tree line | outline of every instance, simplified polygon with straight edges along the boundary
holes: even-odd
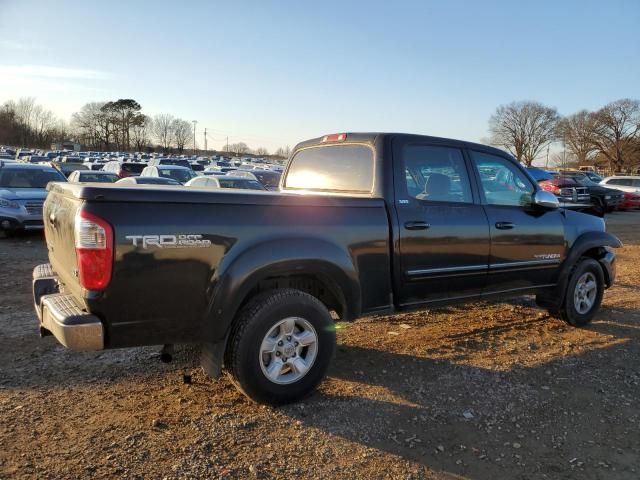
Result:
[[[25,97],[16,101],[10,100],[4,103],[0,109],[0,144],[19,146],[33,146],[39,148],[49,148],[51,143],[65,139],[69,134],[67,124],[55,116],[52,112],[37,104],[33,98]]]
[[[73,113],[69,123],[64,122],[36,103],[34,97],[25,97],[15,101],[10,100],[4,103],[0,111],[0,144],[36,148],[49,149],[53,143],[71,140],[81,144],[84,150],[107,151],[136,151],[140,152],[156,150],[181,153],[193,146],[194,133],[192,123],[169,114],[159,114],[152,117],[143,113],[141,105],[135,99],[120,99],[113,101],[87,103],[77,112]],[[250,153],[262,156],[269,155],[269,151],[261,146],[253,150],[244,142],[226,143],[221,150],[240,155]],[[275,150],[274,155],[287,157],[290,151],[289,146]]]
[[[556,109],[533,101],[522,101],[499,106],[489,120],[489,142],[493,145],[504,148],[526,166],[530,166],[553,142],[560,142],[569,155],[569,162],[575,166],[584,165],[595,165],[606,168],[612,172],[630,171],[640,166],[640,101],[631,99],[621,99],[610,103],[595,111],[582,110],[562,118]]]
[[[531,166],[554,143],[560,142],[569,155],[569,163],[577,165],[598,165],[614,172],[628,171],[640,167],[640,100],[621,99],[610,103],[595,111],[582,110],[570,115],[562,117],[555,108],[533,101],[521,101],[499,106],[489,120],[489,143],[507,150],[526,166]],[[87,103],[77,112],[72,115],[68,124],[40,105],[31,97],[9,100],[0,108],[0,144],[48,149],[52,143],[73,140],[81,144],[85,150],[110,151],[145,151],[182,152],[193,144],[192,123],[165,113],[151,117],[143,113],[141,105],[133,99],[120,99],[113,101]],[[268,150],[262,146],[253,150],[244,142],[226,143],[222,150],[239,155],[249,153],[268,155]],[[290,148],[278,148],[273,155],[289,157]]]

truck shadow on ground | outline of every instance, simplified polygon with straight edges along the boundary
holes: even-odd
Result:
[[[282,410],[308,427],[313,427],[372,449],[371,456],[383,451],[423,465],[433,470],[478,478],[500,477],[504,465],[522,469],[522,478],[545,475],[552,478],[562,475],[580,476],[584,469],[601,468],[601,461],[614,470],[608,477],[631,475],[632,469],[640,467],[637,397],[640,392],[640,373],[628,363],[637,360],[639,351],[639,323],[603,321],[590,326],[588,330],[612,337],[611,342],[594,345],[578,355],[558,357],[532,367],[515,364],[498,370],[439,359],[430,351],[431,358],[395,353],[350,345],[340,346],[326,386],[302,406],[292,405]]]

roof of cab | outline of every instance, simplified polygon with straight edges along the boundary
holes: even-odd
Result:
[[[448,138],[408,133],[378,132],[345,132],[340,134],[345,135],[344,140],[330,141],[325,141],[326,135],[301,142],[295,146],[294,151],[306,147],[320,145],[336,145],[342,143],[356,143],[375,144],[377,140],[386,137],[402,137],[408,140],[437,143],[443,143],[458,146],[461,148],[468,148],[492,152],[504,156],[505,154],[511,156],[507,151],[487,145],[461,140]]]

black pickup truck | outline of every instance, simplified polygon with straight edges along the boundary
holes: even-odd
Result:
[[[605,289],[615,280],[614,247],[622,246],[619,240],[606,232],[601,218],[558,208],[557,198],[541,188],[511,156],[495,148],[461,141],[406,134],[350,133],[325,136],[297,144],[282,177],[279,192],[272,192],[56,183],[50,185],[44,208],[45,230],[50,263],[36,267],[33,282],[34,302],[43,335],[50,333],[71,350],[85,350],[185,343],[202,344],[202,364],[212,377],[225,370],[244,394],[259,402],[276,404],[296,400],[312,391],[324,376],[335,348],[335,321],[495,297],[535,294],[539,305],[575,326],[586,325],[598,310]]]

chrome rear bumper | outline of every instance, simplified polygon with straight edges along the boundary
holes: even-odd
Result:
[[[76,351],[94,351],[104,349],[104,328],[99,318],[82,310],[77,304],[73,296],[68,294],[59,293],[57,280],[49,264],[44,264],[35,268],[33,272],[33,290],[34,306],[40,322],[41,331],[50,332],[63,346]]]

